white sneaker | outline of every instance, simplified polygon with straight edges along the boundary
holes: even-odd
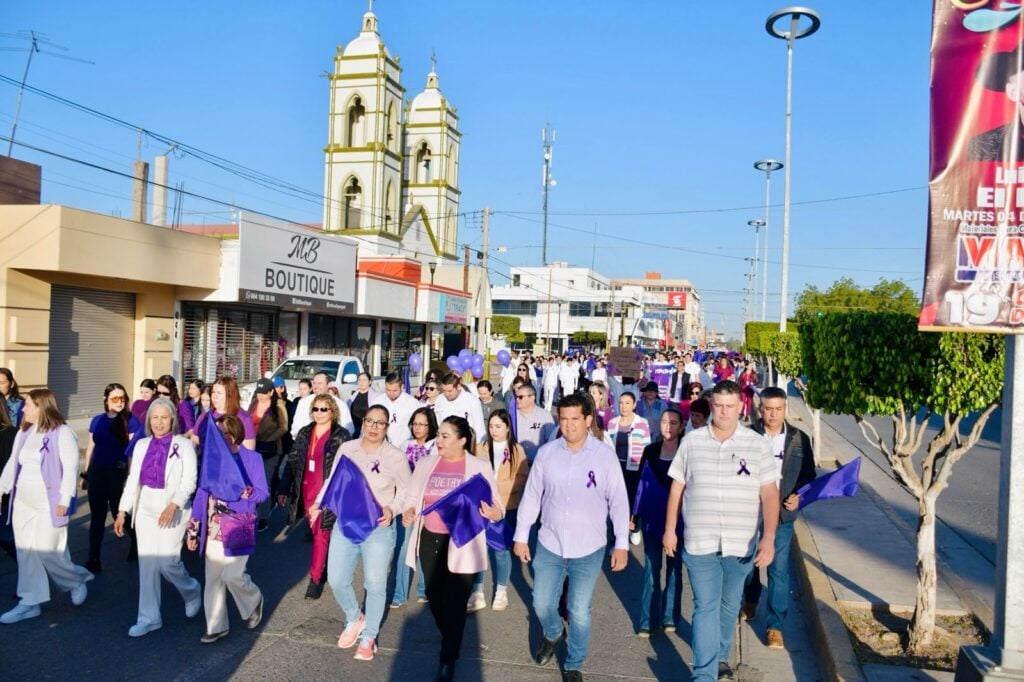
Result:
[[[634,531],[630,533],[629,539],[630,543],[634,546],[640,546],[642,539],[642,533],[639,531]]]
[[[0,623],[7,624],[11,624],[32,618],[37,617],[41,614],[41,609],[39,605],[24,605],[19,603],[19,605],[0,616]]]
[[[158,623],[154,624],[138,622],[129,629],[128,633],[130,637],[141,637],[151,632],[159,629],[162,627],[162,623]]]
[[[503,611],[507,609],[509,604],[508,599],[507,590],[498,588],[496,591],[492,604],[492,610],[497,611]]]
[[[73,605],[78,606],[82,605],[86,600],[88,593],[87,583],[83,582],[70,591],[70,597]]]
[[[486,608],[486,600],[482,591],[474,591],[471,595],[467,603],[467,607],[466,609],[467,613],[474,613],[483,609]]]

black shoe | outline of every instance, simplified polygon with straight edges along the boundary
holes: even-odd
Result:
[[[306,599],[316,600],[320,598],[324,587],[324,581],[317,582],[310,579],[305,595]]]
[[[731,668],[726,662],[719,662],[718,667],[718,680],[733,680],[735,679],[733,670]]]
[[[102,567],[100,561],[93,559],[89,559],[84,566],[88,571],[94,575],[99,575],[102,571]]]
[[[583,682],[583,676],[581,671],[577,670],[565,670],[562,675],[563,682]]]
[[[436,680],[439,682],[451,682],[454,677],[454,669],[455,665],[454,661],[449,663],[441,663],[438,669]]]
[[[211,644],[228,635],[229,631],[225,630],[217,633],[207,633],[203,635],[200,639],[200,644]]]
[[[256,528],[256,532],[263,532],[267,530],[269,526],[267,519],[259,519]]]
[[[566,635],[564,628],[562,633],[556,640],[552,641],[548,640],[542,636],[542,640],[539,648],[534,656],[535,663],[541,666],[545,665],[554,657],[557,645],[565,639]]]

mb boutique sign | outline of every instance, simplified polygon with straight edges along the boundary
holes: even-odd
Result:
[[[355,291],[356,247],[342,239],[297,228],[284,222],[254,213],[243,213],[240,218],[239,243],[239,301],[279,306],[286,309],[341,313],[350,313],[354,311]]]

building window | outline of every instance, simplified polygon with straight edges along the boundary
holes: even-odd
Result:
[[[393,183],[389,182],[387,187],[384,211],[384,231],[387,232],[397,231],[394,225],[395,218],[393,213],[394,205],[394,190]]]
[[[352,177],[348,183],[344,186],[344,199],[342,221],[342,229],[360,229],[360,211],[359,204],[361,196],[361,188],[357,178]]]
[[[354,99],[352,104],[348,109],[347,114],[346,147],[358,147],[364,145],[363,134],[363,122],[365,114],[365,108],[362,103],[361,98],[357,96]]]
[[[536,316],[538,305],[536,301],[497,300],[492,302],[493,314],[504,315],[531,316]]]
[[[432,182],[431,157],[431,151],[427,143],[422,142],[416,153],[416,182],[420,184],[426,184]]]
[[[570,317],[592,317],[592,306],[590,302],[569,302],[569,313]]]

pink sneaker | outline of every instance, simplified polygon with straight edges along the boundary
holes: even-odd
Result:
[[[355,660],[368,661],[372,661],[377,650],[377,646],[374,639],[364,640],[366,639],[360,641],[354,656]]]
[[[338,642],[338,647],[342,649],[347,649],[355,645],[359,637],[365,626],[365,615],[360,615],[359,619],[353,623],[348,624],[339,637]]]

